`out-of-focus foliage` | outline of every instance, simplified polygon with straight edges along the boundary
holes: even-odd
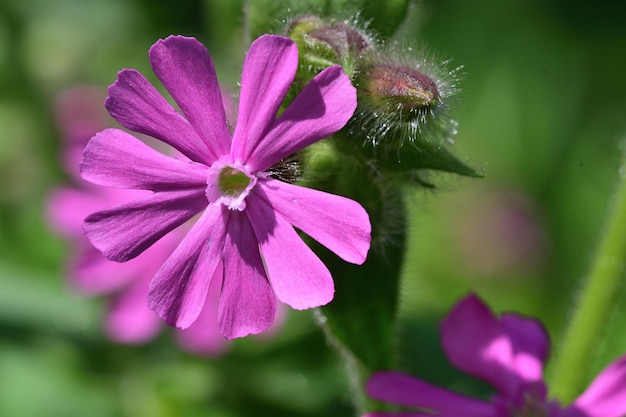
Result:
[[[454,65],[464,65],[461,96],[450,112],[460,125],[454,150],[485,176],[481,179],[456,178],[442,174],[433,178],[439,192],[409,190],[410,238],[402,282],[401,315],[401,367],[433,382],[469,392],[481,392],[481,387],[449,368],[439,350],[437,323],[457,297],[474,287],[495,309],[517,310],[543,318],[557,345],[568,309],[591,258],[620,163],[619,145],[626,136],[626,54],[625,7],[618,2],[601,2],[591,7],[582,2],[513,0],[508,2],[447,0],[414,3],[375,1],[319,1],[312,6],[252,0],[246,10],[255,13],[266,4],[280,4],[270,21],[250,15],[250,27],[245,28],[244,2],[217,0],[173,2],[142,0],[0,0],[0,415],[13,417],[132,416],[346,416],[352,413],[341,361],[327,345],[310,312],[291,312],[284,329],[274,338],[238,340],[224,358],[198,358],[182,352],[167,333],[148,346],[115,346],[102,336],[100,302],[80,299],[66,287],[64,263],[70,246],[51,232],[44,217],[45,196],[54,187],[68,181],[59,166],[60,134],[54,120],[54,98],[65,89],[84,83],[107,88],[121,67],[139,68],[153,82],[146,51],[157,38],[176,33],[199,37],[212,51],[221,80],[235,92],[246,41],[246,32],[280,31],[295,13],[352,13],[359,9],[361,21],[388,37],[404,15],[398,37],[415,49],[426,43],[435,56],[452,57]],[[620,308],[609,319],[615,329],[599,347],[593,370],[597,371],[626,349],[623,327],[626,308]]]

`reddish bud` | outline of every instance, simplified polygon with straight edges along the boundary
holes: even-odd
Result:
[[[388,64],[380,64],[372,66],[365,77],[365,92],[375,101],[381,101],[390,104],[394,107],[399,107],[404,110],[412,110],[427,107],[437,103],[441,97],[436,83],[430,77],[423,73],[407,66]]]
[[[371,43],[362,33],[342,22],[337,22],[317,28],[307,34],[311,38],[326,43],[335,53],[340,58],[348,54],[359,55],[364,51],[371,47]]]

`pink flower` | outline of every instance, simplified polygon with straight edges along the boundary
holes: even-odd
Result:
[[[48,199],[47,208],[51,226],[56,232],[71,239],[73,249],[68,268],[69,283],[81,294],[87,296],[109,296],[105,321],[105,331],[113,341],[120,343],[144,343],[154,338],[162,328],[160,318],[148,308],[146,299],[150,279],[185,235],[180,231],[175,231],[159,241],[141,256],[123,264],[107,260],[85,238],[82,227],[84,218],[94,211],[149,194],[147,191],[96,187],[82,181],[79,185],[60,187],[52,191]],[[105,118],[96,109],[100,108],[105,95],[95,88],[82,86],[65,91],[55,103],[58,123],[64,140],[61,150],[61,160],[64,169],[71,177],[78,180],[78,167],[86,141],[106,124]],[[223,352],[229,344],[218,334],[216,317],[219,297],[219,279],[211,286],[209,297],[197,323],[183,331],[179,331],[177,335],[179,342],[186,350],[205,355],[215,355]]]
[[[537,320],[512,313],[503,314],[500,318],[496,317],[476,295],[470,295],[458,303],[441,325],[443,347],[449,359],[456,367],[469,374],[487,382],[497,390],[490,402],[469,398],[432,385],[409,375],[389,371],[377,372],[367,381],[366,390],[371,397],[403,406],[417,408],[422,411],[391,413],[370,413],[363,417],[426,417],[430,416],[453,417],[622,417],[626,415],[626,356],[621,357],[600,373],[583,394],[567,407],[560,406],[556,401],[547,399],[547,389],[542,376],[542,369],[549,350],[549,341],[546,331]]]
[[[83,178],[98,185],[148,190],[153,193],[127,204],[92,214],[85,219],[85,232],[90,241],[109,259],[124,262],[134,258],[174,229],[200,214],[182,241],[156,273],[150,284],[149,306],[170,324],[183,328],[190,326],[200,313],[212,281],[223,275],[218,312],[220,334],[229,339],[261,332],[273,323],[277,299],[296,309],[305,309],[326,304],[333,298],[334,286],[330,272],[298,235],[293,227],[300,229],[348,262],[363,263],[371,242],[369,217],[359,204],[349,199],[279,181],[270,175],[272,165],[299,150],[341,129],[352,115],[356,105],[356,92],[339,66],[328,68],[315,77],[277,118],[277,113],[299,66],[296,44],[285,37],[265,35],[251,45],[243,66],[238,121],[231,136],[225,116],[212,60],[205,47],[193,38],[172,36],[153,45],[149,54],[153,70],[177,103],[184,117],[176,111],[138,71],[127,69],[120,71],[105,103],[111,115],[124,127],[156,138],[174,147],[189,160],[179,160],[159,153],[120,129],[106,129],[92,138],[85,150],[81,170]]]

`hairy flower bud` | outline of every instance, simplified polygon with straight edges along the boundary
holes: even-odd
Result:
[[[346,73],[352,78],[355,72],[356,60],[360,58],[363,53],[374,48],[374,44],[370,37],[360,30],[355,28],[356,24],[348,21],[333,21],[327,22],[316,16],[304,16],[293,20],[287,31],[289,37],[295,41],[298,45],[303,63],[311,71],[315,72],[332,65],[341,65]]]
[[[372,47],[371,43],[365,35],[350,26],[344,22],[335,22],[328,25],[317,28],[311,31],[308,35],[311,39],[326,43],[336,54],[340,58],[350,54],[355,55],[359,55],[367,49]]]
[[[449,103],[457,90],[456,85],[458,68],[454,70],[445,70],[446,60],[442,64],[431,54],[418,54],[409,46],[402,47],[396,44],[386,44],[360,58],[358,70],[354,79],[358,94],[358,105],[354,115],[344,130],[348,140],[337,141],[337,148],[344,153],[364,160],[379,171],[402,172],[411,183],[429,186],[431,181],[424,177],[425,170],[437,170],[472,176],[480,175],[452,154],[449,148],[456,134],[457,123],[448,116]]]
[[[401,65],[385,64],[381,64],[372,67],[369,72],[367,77],[364,81],[363,91],[374,101],[378,101],[380,105],[410,111],[430,106],[434,106],[440,98],[439,91],[435,82],[427,75],[413,68]]]
[[[366,140],[375,146],[384,145],[393,149],[399,149],[407,142],[418,144],[424,142],[437,143],[450,142],[456,131],[456,123],[447,116],[450,100],[457,91],[457,69],[451,71],[445,69],[445,60],[442,65],[432,54],[416,54],[413,48],[394,45],[386,45],[387,51],[377,51],[367,57],[366,63],[362,64],[355,82],[358,90],[358,106],[352,126],[354,133],[366,131]]]

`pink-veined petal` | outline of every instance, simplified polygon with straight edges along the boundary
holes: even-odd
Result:
[[[188,327],[195,321],[203,307],[212,278],[218,274],[217,269],[220,264],[228,217],[226,210],[222,205],[209,205],[176,249],[160,268],[151,282],[149,291],[148,306],[169,324],[184,329]]]
[[[272,209],[267,203],[258,197],[250,195],[245,213],[248,215],[258,241],[270,282],[278,300],[298,310],[307,309],[324,305],[331,301],[334,295],[334,285],[330,272],[313,251],[307,246],[289,223]]]
[[[280,116],[271,129],[259,143],[249,159],[248,164],[252,171],[265,170],[273,164],[303,148],[335,133],[344,127],[353,114],[357,104],[356,91],[349,78],[338,65],[326,69],[319,74],[311,81]]]
[[[529,382],[537,382],[542,380],[543,376],[543,366],[549,352],[549,338],[547,333],[541,322],[535,319],[512,313],[502,314],[501,321],[502,325],[512,343],[515,359],[514,357],[513,369],[518,376],[522,379]]]
[[[265,330],[273,323],[276,307],[276,299],[265,273],[256,238],[247,218],[243,212],[237,212],[233,210],[224,247],[224,279],[218,311],[218,318],[220,333],[228,340],[252,334],[257,334]]]
[[[622,417],[626,415],[626,354],[612,363],[599,374],[581,396],[574,402],[573,406],[583,411],[586,417]]]
[[[255,191],[262,199],[266,200],[273,209],[280,214],[291,224],[304,232],[335,253],[345,261],[361,265],[365,261],[371,242],[371,227],[368,214],[359,203],[353,200],[332,194],[271,179],[258,181]]]
[[[179,106],[186,118],[191,124],[215,157],[230,153],[231,138],[226,122],[224,107],[222,103],[222,94],[220,90],[212,59],[205,46],[194,38],[179,36],[170,36],[163,40],[157,41],[151,48],[149,52],[150,59],[153,70]]]
[[[433,411],[435,415],[462,415],[468,417],[490,417],[494,415],[494,407],[489,403],[469,398],[435,386],[411,376],[402,373],[389,371],[380,371],[375,373],[368,379],[365,389],[369,396],[378,400],[398,405],[421,408]]]
[[[512,397],[516,392],[520,382],[516,374],[512,372],[514,355],[512,344],[500,322],[486,305],[476,295],[472,294],[458,302],[441,324],[441,332],[442,344],[448,358],[455,366],[464,372],[487,381],[493,386],[505,397]]]
[[[112,340],[120,343],[135,344],[147,342],[155,337],[161,329],[161,321],[157,315],[148,308],[147,301],[148,284],[151,276],[146,275],[137,278],[131,285],[114,297],[111,301],[105,323],[107,333]]]
[[[59,187],[50,194],[47,203],[47,208],[50,227],[60,234],[65,236],[74,237],[78,235],[84,237],[83,221],[88,215],[97,211],[150,195],[150,191],[144,190],[106,188],[92,185],[85,182],[81,188]]]
[[[238,120],[233,137],[231,154],[235,162],[246,163],[256,147],[274,123],[279,108],[285,96],[293,81],[298,65],[298,51],[295,43],[288,38],[272,35],[263,35],[253,42],[245,58],[242,74]]]
[[[202,309],[195,322],[186,329],[177,331],[177,337],[178,343],[186,350],[201,355],[216,356],[221,354],[230,347],[228,341],[219,334],[218,319],[218,307],[223,278],[223,265],[218,265],[216,271],[211,280],[208,293]]]
[[[191,218],[205,207],[207,203],[203,190],[185,190],[183,191],[168,191],[155,193],[141,199],[110,209],[91,214],[85,219],[84,230],[91,243],[109,259],[119,262],[123,262],[133,258],[140,254],[167,233]]]
[[[90,244],[82,231],[74,243],[78,249],[74,252],[77,256],[71,261],[70,280],[75,288],[84,295],[100,295],[118,290],[143,277],[152,277],[181,241],[184,233],[178,229],[170,232],[157,241],[140,256],[123,263],[114,262],[109,260]],[[143,298],[143,304],[147,309],[147,284],[146,282]]]
[[[197,134],[189,122],[182,117],[138,71],[129,69],[119,71],[117,80],[108,89],[109,95],[105,101],[105,105],[112,117],[120,123],[125,128],[154,137],[172,146],[193,161],[209,165],[216,157]]]
[[[132,188],[157,191],[172,190],[190,188],[206,188],[207,167],[200,164],[179,160],[165,155],[153,149],[133,136],[119,129],[106,129],[94,136],[86,146],[83,160],[80,165],[81,175],[83,179],[92,183],[105,186],[123,188]]]

